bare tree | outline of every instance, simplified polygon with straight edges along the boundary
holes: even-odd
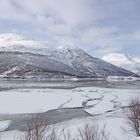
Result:
[[[95,121],[91,122],[90,124],[86,124],[83,128],[79,129],[79,134],[80,140],[109,140],[109,136],[106,132],[106,126],[104,125],[101,129],[99,126]]]
[[[126,113],[128,125],[129,125],[131,133],[132,133],[136,136],[140,136],[140,100],[137,96],[137,98],[133,99],[130,100],[129,105],[129,106]]]
[[[59,129],[61,128],[54,126],[56,125],[50,126],[48,125],[47,120],[46,120],[44,115],[42,114],[38,114],[36,115],[32,115],[31,119],[28,120],[26,125],[27,126],[26,130],[23,135],[20,136],[20,140],[60,140],[59,137],[60,130]]]
[[[49,127],[47,128],[45,140],[59,140],[59,139],[58,136],[59,138],[58,133],[58,128],[54,126],[50,127],[52,128]]]
[[[70,132],[67,128],[67,126],[61,125],[50,125],[52,126],[47,125],[46,121],[44,116],[39,114],[40,115],[32,115],[31,119],[27,121],[27,127],[25,133],[21,136],[20,140],[109,140],[109,136],[106,132],[106,129],[105,124],[102,128],[94,121],[89,124],[87,124],[82,128],[77,131],[78,136],[76,136],[73,138]]]
[[[50,131],[47,131],[47,133],[46,140],[77,140],[73,138],[72,137],[70,131],[68,130],[66,125],[65,124],[61,124],[59,125],[55,125],[57,126],[53,125],[52,125],[50,129],[50,126],[48,130]]]
[[[45,136],[45,131],[47,127],[47,124],[45,119],[43,115],[39,114],[37,115],[32,115],[31,119],[27,121],[27,126],[26,130],[24,134],[24,136],[22,136],[22,140],[43,140],[43,139]]]

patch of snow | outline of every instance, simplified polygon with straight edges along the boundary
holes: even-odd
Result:
[[[57,93],[57,91],[53,91],[49,89],[44,90],[36,89],[21,89],[17,90],[13,90],[5,92],[1,92],[0,97],[0,113],[3,114],[15,114],[26,113],[30,113],[43,112],[51,110],[56,109],[62,104],[68,100],[70,99],[70,97],[64,94],[61,94],[61,92]]]
[[[7,129],[11,122],[10,120],[5,120],[7,121],[0,121],[0,132],[3,131],[5,131]]]
[[[140,137],[134,137],[136,138],[132,139],[133,140],[140,140]]]
[[[95,114],[93,115],[99,114],[103,114],[107,112],[107,111],[111,111],[114,110],[114,104],[110,101],[113,99],[113,95],[108,95],[104,96],[103,100],[99,102],[100,103],[95,106],[95,107],[84,110],[90,114]]]

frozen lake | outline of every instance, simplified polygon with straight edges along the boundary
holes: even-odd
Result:
[[[44,113],[47,121],[51,124],[58,123],[69,120],[73,121],[73,119],[78,119],[77,122],[81,119],[84,120],[95,117],[108,122],[108,124],[112,122],[115,118],[117,122],[117,127],[122,124],[122,120],[124,116],[122,112],[122,108],[127,107],[128,103],[130,99],[136,97],[140,97],[140,81],[130,82],[114,82],[110,83],[105,81],[78,81],[80,82],[69,81],[61,82],[63,81],[51,82],[44,81],[22,80],[0,80],[0,118],[1,122],[10,121],[1,130],[24,130],[25,126],[25,120],[31,119],[31,114]]]

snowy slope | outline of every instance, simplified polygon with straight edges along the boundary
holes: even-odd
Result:
[[[32,76],[32,75],[36,76],[41,75],[47,77],[55,76],[55,74],[59,77],[61,77],[65,75],[70,76],[86,78],[99,78],[110,76],[129,76],[133,75],[133,73],[108,63],[100,59],[92,57],[80,49],[71,47],[67,45],[56,48],[50,48],[45,46],[47,45],[42,44],[39,42],[34,40],[30,40],[20,35],[14,34],[9,34],[11,33],[7,34],[4,34],[0,35],[0,69],[0,74],[3,75],[12,77],[14,74],[14,77],[21,76],[19,75],[25,76],[29,75]]]
[[[123,54],[116,53],[113,53],[106,55],[103,57],[103,61],[104,60],[115,65],[126,69],[135,73],[140,74],[140,57],[135,56],[131,56]]]
[[[21,35],[11,33],[7,33],[5,34],[1,34],[0,37],[0,51],[11,51],[9,52],[13,51],[11,52],[15,51],[24,52],[37,53],[37,52],[42,54],[46,54],[44,53],[49,52],[49,48],[45,45],[40,43],[40,42],[34,40],[30,40]]]
[[[89,75],[90,78],[91,74],[93,77],[99,77],[114,76],[126,76],[131,75],[130,72],[127,71],[123,69],[116,67],[115,66],[108,63],[98,58],[95,58],[89,55],[81,49],[77,48],[74,48],[70,46],[66,45],[65,46],[61,46],[59,47],[48,56],[50,58],[66,64],[70,66],[78,71],[83,72]]]

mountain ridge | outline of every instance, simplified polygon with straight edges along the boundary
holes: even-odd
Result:
[[[104,78],[108,76],[130,76],[135,75],[135,74],[124,69],[117,67],[98,58],[93,57],[88,54],[81,49],[72,47],[67,45],[58,47],[59,48],[48,48],[50,47],[44,45],[37,41],[28,39],[22,36],[13,34],[3,34],[5,35],[0,35],[0,74],[1,76],[10,77],[24,77],[28,76],[43,77],[43,76],[48,78],[55,77],[63,77],[67,76],[83,78]]]

